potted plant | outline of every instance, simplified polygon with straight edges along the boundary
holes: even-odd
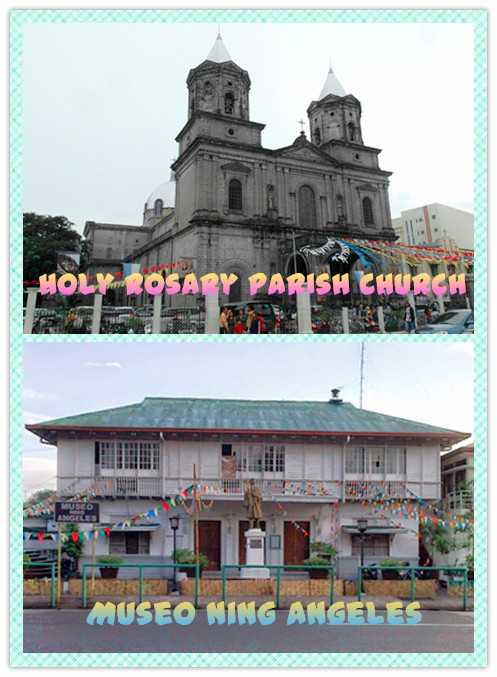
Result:
[[[28,554],[24,553],[23,556],[23,577],[25,578],[29,578],[32,572],[29,568],[31,564],[31,559]]]
[[[100,566],[100,574],[103,579],[114,579],[118,577],[119,566]],[[101,565],[119,565],[123,563],[123,559],[119,557],[112,555],[105,555],[97,557],[97,563]]]
[[[188,549],[177,549],[176,552],[175,562],[178,564],[196,564],[196,556],[194,552]],[[209,561],[206,555],[199,553],[199,560],[200,572],[209,566]],[[183,569],[179,569],[180,572],[186,573],[187,576],[194,576],[194,572],[195,570],[191,567],[186,567]]]
[[[324,559],[323,557],[313,556],[303,561],[303,564],[310,566],[330,566],[330,560]],[[312,579],[323,579],[328,578],[329,574],[329,569],[309,569],[309,577]]]
[[[401,580],[401,570],[386,569],[381,571],[383,580]],[[399,560],[386,558],[379,563],[379,567],[398,567],[406,564],[404,562]]]

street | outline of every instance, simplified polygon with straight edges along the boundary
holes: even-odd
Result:
[[[277,612],[276,622],[269,626],[255,625],[207,626],[205,610],[200,610],[191,626],[174,625],[160,626],[153,623],[145,625],[90,626],[86,624],[87,610],[24,610],[24,652],[71,652],[75,653],[108,652],[215,653],[232,652],[291,653],[315,652],[322,653],[349,652],[353,653],[376,652],[398,652],[473,653],[473,612],[452,611],[423,611],[422,623],[416,625],[286,625],[287,611]]]

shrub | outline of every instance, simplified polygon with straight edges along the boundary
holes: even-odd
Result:
[[[120,565],[122,564],[124,560],[120,557],[113,555],[101,555],[103,556],[99,556],[96,560],[97,564],[106,565]]]
[[[196,564],[196,556],[194,552],[188,549],[177,549],[175,554],[176,556],[174,561],[178,564]],[[199,561],[200,569],[208,568],[209,562],[207,556],[202,553],[199,553]],[[193,569],[187,569],[187,571],[193,572]]]
[[[321,557],[316,556],[303,560],[303,564],[311,566],[328,566],[330,565],[330,561]]]
[[[326,558],[331,559],[335,559],[337,552],[335,547],[330,544],[323,542],[314,542],[310,544],[310,548],[311,552],[316,553],[316,557]]]

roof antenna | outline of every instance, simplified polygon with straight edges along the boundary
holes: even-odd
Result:
[[[364,360],[365,348],[365,344],[363,341],[361,344],[360,373],[360,408],[363,409],[363,401],[364,381]]]
[[[220,23],[219,25],[218,23],[218,33],[217,38],[220,39],[221,37]]]

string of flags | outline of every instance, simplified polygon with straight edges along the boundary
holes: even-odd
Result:
[[[52,514],[54,511],[54,505],[57,500],[57,495],[54,493],[46,499],[38,503],[23,509],[23,517],[34,517]],[[83,491],[76,494],[65,500],[68,502],[82,501],[87,502],[92,498],[97,497],[97,485],[101,490],[101,481],[92,485]]]
[[[62,543],[71,540],[76,543],[80,542],[96,540],[101,537],[109,537],[112,531],[116,529],[122,529],[141,524],[144,521],[155,518],[162,512],[166,512],[171,508],[183,505],[184,500],[192,496],[195,486],[193,484],[183,489],[174,496],[165,497],[162,501],[144,512],[126,518],[126,519],[104,527],[98,527],[90,530],[78,531],[76,530],[69,534],[61,534]],[[38,541],[49,540],[58,541],[58,533],[47,533],[40,531],[36,532],[24,532],[23,536],[24,540],[37,539]]]
[[[375,513],[382,517],[386,517],[386,512],[407,519],[418,519],[421,524],[431,524],[445,528],[450,528],[463,531],[468,529],[474,525],[474,517],[470,518],[466,515],[444,510],[419,497],[406,487],[406,489],[413,497],[403,499],[387,497],[380,492],[373,498],[363,500],[362,505],[371,507]]]
[[[306,537],[309,537],[309,533],[302,525],[297,522],[293,520],[290,520],[295,529],[300,532]],[[279,503],[276,504],[278,510],[279,510],[283,513],[285,512],[283,506]]]
[[[460,263],[467,267],[473,266],[474,251],[467,249],[454,249],[452,250],[441,247],[437,247],[418,245],[409,245],[404,243],[390,242],[385,242],[377,240],[369,240],[354,238],[342,238],[348,244],[353,243],[358,250],[363,250],[366,255],[379,255],[394,260],[399,260],[400,257],[404,257],[409,264],[430,263],[438,263],[442,262],[451,263]]]

